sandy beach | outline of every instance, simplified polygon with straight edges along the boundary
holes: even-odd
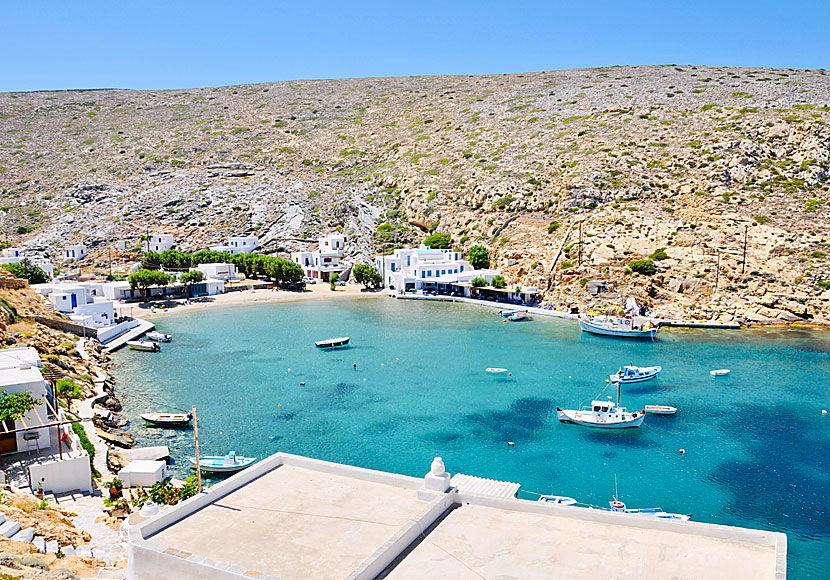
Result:
[[[388,296],[381,290],[371,291],[365,290],[362,285],[352,284],[337,287],[333,292],[325,282],[306,286],[306,290],[300,292],[280,290],[262,289],[234,291],[222,294],[191,299],[188,304],[184,299],[156,300],[147,303],[137,302],[123,304],[116,307],[120,314],[145,319],[157,319],[173,315],[213,309],[227,308],[272,303],[325,300],[372,298],[380,298]]]

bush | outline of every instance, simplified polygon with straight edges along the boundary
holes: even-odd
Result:
[[[27,280],[29,284],[41,284],[49,281],[49,277],[43,269],[32,263],[27,258],[18,263],[6,264],[2,264],[3,268],[11,273],[15,277]]]
[[[477,278],[472,279],[471,283],[472,287],[477,288],[486,286],[487,284],[486,280],[480,277],[475,277]]]
[[[93,461],[95,454],[95,450],[94,446],[88,438],[85,432],[83,425],[79,422],[72,423],[73,432],[79,437],[81,445],[88,454],[93,478],[100,478],[101,474],[94,466]]]
[[[434,233],[426,238],[423,243],[424,245],[434,249],[448,249],[451,247],[452,241],[450,234],[440,233]]]
[[[335,273],[330,276],[329,280],[330,288],[331,291],[335,291],[336,287],[336,283],[339,279],[339,273]]]
[[[477,269],[488,268],[490,264],[489,254],[486,248],[479,245],[475,245],[470,248],[469,253],[469,260],[473,269]]]
[[[362,284],[366,287],[371,287],[376,288],[382,284],[382,277],[373,266],[365,264],[359,264],[354,267],[352,272],[354,276],[355,281]]]
[[[560,268],[564,270],[573,267],[573,263],[569,261],[565,261],[561,264]]]
[[[506,280],[500,275],[496,275],[493,279],[491,283],[492,287],[497,288],[504,288],[506,285]]]
[[[634,260],[629,265],[630,270],[637,273],[645,275],[652,275],[657,272],[657,268],[651,260]]]
[[[763,215],[759,215],[754,217],[755,222],[760,225],[766,224],[772,220],[768,217]]]
[[[67,395],[71,398],[79,399],[83,396],[80,387],[75,382],[68,378],[63,378],[56,381],[56,388],[58,395]]]
[[[547,229],[548,234],[552,233],[560,227],[560,223],[557,221],[555,221],[550,223]]]
[[[665,248],[657,248],[649,257],[654,260],[661,260],[670,259],[670,256],[666,253]]]
[[[821,251],[817,250],[812,252],[809,255],[809,257],[817,259],[822,259],[824,258],[826,254]]]

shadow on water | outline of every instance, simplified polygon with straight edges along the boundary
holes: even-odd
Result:
[[[731,499],[727,509],[744,517],[762,521],[770,521],[770,507],[774,505],[774,512],[784,518],[788,527],[813,537],[827,533],[830,516],[830,503],[827,499],[828,481],[830,477],[830,443],[817,437],[812,437],[810,427],[802,417],[791,409],[780,406],[747,405],[737,410],[730,418],[726,432],[748,431],[755,444],[748,448],[746,459],[722,462],[708,478],[730,492]],[[792,451],[797,449],[811,449],[809,465],[804,465],[804,457]]]
[[[592,429],[588,432],[587,428],[581,427],[585,431],[582,435],[583,439],[588,442],[609,446],[631,449],[646,449],[659,447],[658,444],[645,438],[645,433],[641,428],[631,429]]]
[[[553,408],[553,403],[552,399],[523,398],[512,401],[509,410],[485,411],[466,415],[466,420],[472,424],[471,429],[473,436],[479,436],[494,439],[518,441],[527,441],[533,439],[538,431],[546,427],[550,413]]]

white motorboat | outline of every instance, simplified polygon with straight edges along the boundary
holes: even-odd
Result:
[[[130,349],[135,350],[143,351],[154,352],[160,351],[160,347],[158,343],[150,341],[135,340],[137,341],[127,341],[126,343]]]
[[[485,372],[489,374],[504,374],[508,372],[508,369],[504,368],[500,368],[490,367],[492,368],[487,368],[486,367]]]
[[[673,415],[677,413],[677,408],[672,406],[664,405],[645,405],[644,408],[645,413],[649,414],[666,415]]]
[[[315,347],[322,349],[331,349],[344,347],[348,345],[351,337],[335,337],[337,338],[332,338],[315,342]]]
[[[654,508],[627,508],[626,505],[615,497],[610,503],[610,508],[597,508],[608,511],[633,515],[639,515],[648,516],[660,519],[666,519],[683,521],[687,521],[691,519],[691,514],[682,514],[667,512],[658,507]]]
[[[192,413],[146,413],[139,416],[148,423],[158,426],[163,426],[176,427],[189,425],[192,418]]]
[[[629,315],[617,317],[600,317],[589,315],[584,317],[580,316],[578,319],[578,323],[582,331],[590,333],[608,336],[635,338],[647,338],[654,339],[658,333],[659,327],[650,320],[645,320],[641,322],[635,322],[633,318]]]
[[[709,370],[711,376],[724,376],[730,374],[731,371],[728,369],[718,369],[714,370]]]
[[[541,495],[537,501],[545,503],[551,503],[557,505],[561,505],[565,506],[574,505],[578,503],[576,499],[569,497],[564,496],[548,495]]]
[[[146,333],[145,337],[152,341],[159,342],[171,342],[172,336],[168,334],[163,333],[156,331],[153,331]]]
[[[616,380],[617,392],[617,402],[597,400],[592,401],[591,406],[583,406],[581,410],[564,410],[557,406],[557,417],[559,421],[590,427],[611,429],[639,427],[643,423],[645,416],[644,411],[630,412],[625,408],[619,406],[620,396],[620,382]]]
[[[656,377],[662,370],[662,366],[644,367],[639,367],[631,365],[621,367],[615,375],[611,375],[612,382],[618,380],[623,383],[632,383],[645,381]]]
[[[231,451],[228,455],[222,456],[201,456],[199,462],[199,467],[202,471],[220,473],[229,473],[239,471],[251,465],[256,462],[257,458],[251,458],[236,456],[235,452]],[[191,469],[196,469],[196,457],[189,457],[188,459]]]

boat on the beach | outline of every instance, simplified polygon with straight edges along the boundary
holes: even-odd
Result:
[[[136,340],[134,341],[127,341],[126,344],[133,350],[155,352],[160,351],[160,347],[158,343],[150,341]]]
[[[199,462],[199,466],[202,471],[221,473],[227,473],[239,471],[251,465],[256,462],[257,458],[251,458],[236,456],[235,452],[231,451],[228,455],[222,456],[201,456]],[[196,457],[189,457],[188,462],[192,469],[196,469]]]
[[[649,414],[666,415],[673,415],[677,413],[677,408],[672,406],[664,405],[645,405],[644,408],[645,413]]]
[[[730,374],[731,371],[728,369],[718,369],[714,370],[709,370],[711,376],[724,376]]]
[[[537,502],[549,503],[566,506],[573,505],[578,503],[576,499],[569,497],[564,496],[548,495],[542,495],[538,498]]]
[[[329,349],[345,347],[349,344],[350,337],[336,337],[315,342],[315,347],[322,349]]]
[[[645,416],[644,411],[630,412],[624,407],[620,407],[620,382],[616,381],[618,402],[597,400],[592,401],[591,406],[583,406],[581,410],[564,410],[557,406],[557,417],[559,421],[590,427],[611,429],[639,427],[643,423]]]
[[[491,368],[485,368],[485,372],[489,374],[503,374],[508,372],[508,369],[504,368],[489,367]]]
[[[153,331],[146,333],[145,337],[152,341],[159,342],[171,342],[172,336],[168,334],[163,333],[156,331]]]
[[[611,375],[612,382],[618,380],[623,383],[632,383],[645,381],[656,377],[662,370],[662,366],[644,367],[639,367],[631,365],[621,367],[615,375]]]
[[[192,418],[192,413],[146,413],[139,416],[148,423],[158,426],[170,426],[175,427],[188,425]]]
[[[658,333],[659,327],[650,320],[646,320],[640,323],[635,323],[633,319],[630,315],[610,317],[600,317],[592,315],[578,317],[578,323],[582,331],[590,333],[608,336],[632,338],[647,338],[654,339]]]

